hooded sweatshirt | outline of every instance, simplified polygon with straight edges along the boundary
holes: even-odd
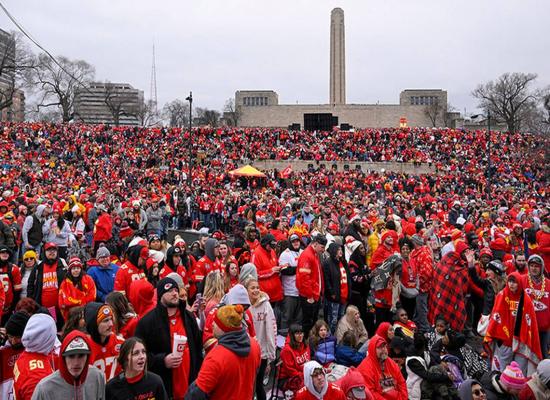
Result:
[[[252,340],[244,329],[238,331],[225,333],[218,338],[218,345],[207,354],[197,378],[190,387],[185,398],[187,399],[200,400],[206,399],[213,400],[230,400],[253,399],[256,374],[261,362],[261,350],[256,340]]]
[[[178,265],[174,265],[173,257],[176,252],[176,247],[173,246],[167,249],[166,258],[164,265],[159,273],[159,278],[162,279],[166,277],[171,273],[177,273],[182,279],[185,285],[188,285],[189,281],[189,276],[188,272],[186,268],[183,264]],[[180,251],[179,255],[183,258],[184,254]]]
[[[115,277],[114,286],[114,291],[119,291],[127,295],[129,294],[130,284],[134,281],[140,279],[146,279],[146,275],[144,270],[138,267],[140,255],[142,250],[145,246],[139,245],[134,245],[136,246],[129,247],[127,253],[127,260],[118,270]]]
[[[219,259],[215,255],[215,249],[219,244],[218,240],[212,238],[206,239],[205,248],[205,255],[198,260],[193,271],[192,279],[195,283],[202,282],[205,277],[209,273],[213,271],[218,270],[223,274],[224,272]]]
[[[261,358],[270,361],[275,360],[276,352],[276,342],[277,328],[275,316],[272,308],[269,302],[269,298],[266,293],[261,292],[260,297],[256,303],[249,308],[253,318],[253,322],[256,334],[256,338],[261,348]]]
[[[368,347],[367,356],[363,362],[359,365],[358,370],[363,376],[366,388],[368,388],[373,396],[377,400],[407,400],[408,398],[406,383],[401,373],[399,366],[389,357],[382,362],[377,358],[376,348],[387,341],[381,337],[376,335],[371,338]]]
[[[54,349],[56,341],[56,327],[54,319],[50,315],[42,314],[34,314],[28,321],[22,337],[22,344],[26,348],[17,361],[14,368],[14,391],[15,395],[18,400],[30,400],[35,389],[40,380],[53,372],[53,366],[51,354]]]
[[[344,392],[337,386],[333,383],[328,383],[325,376],[324,384],[320,392],[319,392],[314,388],[312,374],[315,369],[322,368],[320,364],[315,361],[309,361],[304,366],[304,387],[297,392],[294,400],[345,400],[346,398]]]
[[[360,372],[356,369],[352,367],[348,371],[341,379],[335,382],[342,390],[346,396],[350,390],[360,387],[364,387],[364,381],[363,377]],[[374,400],[373,396],[367,388],[364,388],[366,397],[365,396],[366,400]]]
[[[98,369],[86,363],[86,364],[81,374],[78,378],[74,378],[67,369],[66,358],[62,357],[58,371],[57,371],[45,378],[37,385],[33,400],[47,400],[70,399],[78,400],[93,399],[101,400],[105,399],[105,381],[104,374]],[[90,342],[84,333],[75,330],[68,334],[63,341],[61,351],[62,354],[73,340],[83,340],[90,348]]]
[[[471,400],[473,399],[472,392],[472,387],[475,383],[481,386],[479,382],[476,380],[472,379],[468,379],[461,384],[458,389],[459,395],[461,400]]]
[[[261,290],[265,292],[269,297],[271,302],[277,302],[283,300],[283,291],[281,279],[279,273],[273,272],[273,268],[279,264],[277,256],[273,249],[267,250],[265,247],[270,243],[266,243],[265,240],[270,239],[274,240],[273,236],[268,234],[265,238],[262,239],[261,246],[258,246],[253,254],[251,262],[256,266],[257,270],[259,283]]]

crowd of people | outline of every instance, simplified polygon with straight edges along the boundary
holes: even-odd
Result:
[[[226,128],[214,129],[138,128],[64,124],[19,123],[2,125],[0,192],[0,308],[2,312],[0,323],[0,397],[8,399],[92,398],[103,399],[266,399],[266,389],[280,398],[311,399],[544,399],[550,397],[550,223],[546,155],[548,139],[536,135],[490,132],[492,152],[487,153],[487,132],[415,128],[322,132]],[[385,171],[342,170],[318,167],[316,162],[337,160],[426,162],[437,168],[433,174],[415,175]],[[313,167],[306,171],[266,171],[267,178],[256,180],[238,179],[227,173],[246,159],[312,160]],[[169,235],[169,228],[193,228],[199,239],[187,244],[182,235]],[[189,178],[189,154],[194,161]]]

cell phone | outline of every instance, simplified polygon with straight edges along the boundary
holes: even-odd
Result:
[[[198,293],[196,296],[196,299],[199,305],[203,303],[203,297],[202,293]]]

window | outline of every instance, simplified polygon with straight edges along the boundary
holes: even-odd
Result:
[[[268,98],[266,97],[264,97],[264,105],[266,105],[267,107],[268,103]]]

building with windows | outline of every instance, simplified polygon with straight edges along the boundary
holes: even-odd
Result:
[[[74,104],[75,120],[91,124],[107,123],[117,125],[139,125],[139,113],[142,108],[144,101],[144,92],[126,83],[95,82],[90,84],[88,88],[81,88],[76,91]]]
[[[397,127],[405,125],[427,127],[451,124],[446,116],[447,106],[447,92],[440,89],[408,89],[401,92],[398,104],[346,104],[345,37],[344,11],[338,7],[331,11],[330,30],[330,54],[329,95],[327,104],[279,104],[277,92],[270,90],[240,90],[235,93],[235,106],[239,111],[239,126],[278,127],[290,127],[294,129],[321,130],[330,130],[333,126],[362,128],[371,127]]]

